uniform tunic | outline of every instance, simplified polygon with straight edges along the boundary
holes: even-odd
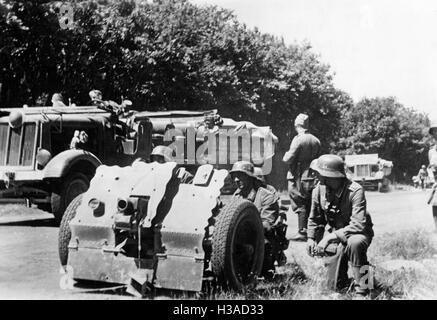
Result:
[[[312,198],[311,210],[308,223],[308,238],[314,239],[319,242],[323,236],[326,227],[331,231],[335,233],[339,240],[346,245],[346,251],[353,266],[362,266],[367,264],[367,249],[374,235],[373,229],[373,225],[370,214],[366,211],[366,201],[363,188],[357,183],[346,179],[344,186],[336,193],[330,192],[326,186],[318,184],[313,191]]]
[[[434,179],[436,180],[437,183],[437,145],[433,145],[430,149],[428,155],[430,167],[432,170],[434,175]],[[436,192],[431,202],[431,204],[433,207],[437,207],[437,192]],[[437,209],[435,209],[433,210],[437,211]],[[434,216],[436,213],[437,215],[437,212],[435,212]]]
[[[270,230],[273,225],[276,221],[279,215],[279,206],[278,202],[279,198],[277,194],[263,187],[259,187],[257,190],[253,189],[245,196],[238,188],[234,194],[234,197],[244,198],[254,203],[260,214],[264,229]]]
[[[311,192],[314,180],[312,176],[309,172],[309,167],[312,161],[320,155],[321,149],[320,141],[313,135],[307,132],[303,132],[294,137],[291,143],[290,148],[284,155],[283,161],[289,164],[289,170],[287,174],[288,186],[288,190],[291,201],[291,205],[290,208],[296,213],[300,215],[299,220],[299,229],[306,229],[307,220],[310,208],[311,198]]]

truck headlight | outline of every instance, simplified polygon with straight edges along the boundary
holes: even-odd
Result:
[[[36,161],[39,168],[40,169],[44,168],[51,159],[52,157],[51,153],[48,150],[44,149],[39,149],[37,152],[36,157]]]

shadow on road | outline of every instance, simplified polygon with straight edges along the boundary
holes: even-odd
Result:
[[[59,227],[56,223],[55,219],[51,218],[47,219],[29,220],[17,221],[0,222],[0,226],[13,226],[34,227]]]

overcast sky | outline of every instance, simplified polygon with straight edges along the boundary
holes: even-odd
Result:
[[[322,61],[330,64],[335,74],[334,80],[337,87],[347,92],[357,101],[362,97],[395,96],[405,105],[427,113],[433,118],[437,118],[437,1],[433,0],[190,0],[198,4],[212,4],[233,10],[239,20],[251,27],[257,26],[261,31],[283,37],[288,44],[297,41],[307,40],[313,45],[314,51],[320,54]]]

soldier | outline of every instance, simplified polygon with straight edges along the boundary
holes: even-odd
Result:
[[[418,176],[420,180],[420,183],[422,190],[425,189],[425,181],[428,176],[427,170],[425,165],[422,165],[421,168],[418,173]]]
[[[373,225],[370,215],[367,211],[364,190],[359,184],[346,178],[344,161],[337,155],[323,155],[318,158],[315,168],[318,173],[319,182],[315,187],[312,194],[311,210],[308,223],[308,235],[307,248],[309,255],[313,256],[318,253],[324,252],[330,243],[341,243],[344,249],[344,254],[350,262],[354,279],[355,292],[359,295],[368,295],[368,288],[359,284],[368,270],[367,250],[374,236]],[[324,234],[327,228],[328,233]]]
[[[267,184],[264,175],[262,168],[258,167],[254,167],[254,176],[258,181],[254,184],[264,188],[273,193],[277,196],[278,201],[278,205],[280,209],[279,217],[275,222],[273,226],[274,231],[275,249],[272,250],[279,256],[277,257],[278,267],[286,264],[287,259],[283,251],[288,248],[289,242],[286,237],[287,224],[286,223],[286,217],[285,213],[282,209],[280,202],[280,196],[277,190],[271,185]]]
[[[274,193],[277,193],[277,190],[271,185],[267,184],[263,173],[262,168],[258,167],[254,167],[254,175],[256,179],[257,179],[260,186],[265,188],[270,191]]]
[[[260,214],[264,230],[265,242],[265,255],[262,274],[266,277],[270,278],[274,272],[274,250],[273,246],[275,241],[273,227],[279,216],[279,198],[277,194],[261,186],[257,183],[257,179],[254,173],[254,168],[253,164],[247,161],[240,161],[235,162],[230,173],[233,180],[238,187],[233,196],[233,197],[244,198],[254,203]]]
[[[156,146],[152,151],[150,155],[151,159],[151,162],[165,163],[174,161],[172,156],[172,152],[173,152],[171,148],[166,146],[160,145],[161,146]],[[183,167],[179,167],[177,171],[177,175],[180,179],[180,183],[184,183],[187,184],[192,183],[193,179],[193,175],[187,171]]]
[[[429,129],[429,134],[433,137],[434,141],[434,145],[430,149],[428,154],[429,162],[429,168],[432,170],[435,181],[432,190],[431,196],[427,203],[432,205],[432,209],[433,217],[435,224],[436,230],[437,232],[437,197],[436,193],[437,185],[437,120],[433,120]]]
[[[319,156],[321,147],[319,139],[307,132],[308,128],[308,116],[304,114],[299,114],[296,118],[294,123],[297,134],[292,140],[289,151],[284,154],[283,161],[289,165],[289,169],[287,174],[288,186],[288,190],[291,201],[290,212],[293,211],[298,215],[298,233],[288,239],[293,241],[307,241],[307,224],[311,201],[311,192],[314,184],[314,180],[309,173],[310,162]]]
[[[66,106],[63,101],[63,96],[59,93],[54,93],[51,100],[53,108],[54,107],[66,107]]]
[[[84,131],[75,130],[74,135],[70,143],[70,149],[85,149],[85,147],[88,141],[88,136],[86,132]]]
[[[103,105],[102,94],[103,93],[99,90],[94,89],[90,91],[89,94],[90,100],[91,98],[90,104],[94,105],[99,106]]]

